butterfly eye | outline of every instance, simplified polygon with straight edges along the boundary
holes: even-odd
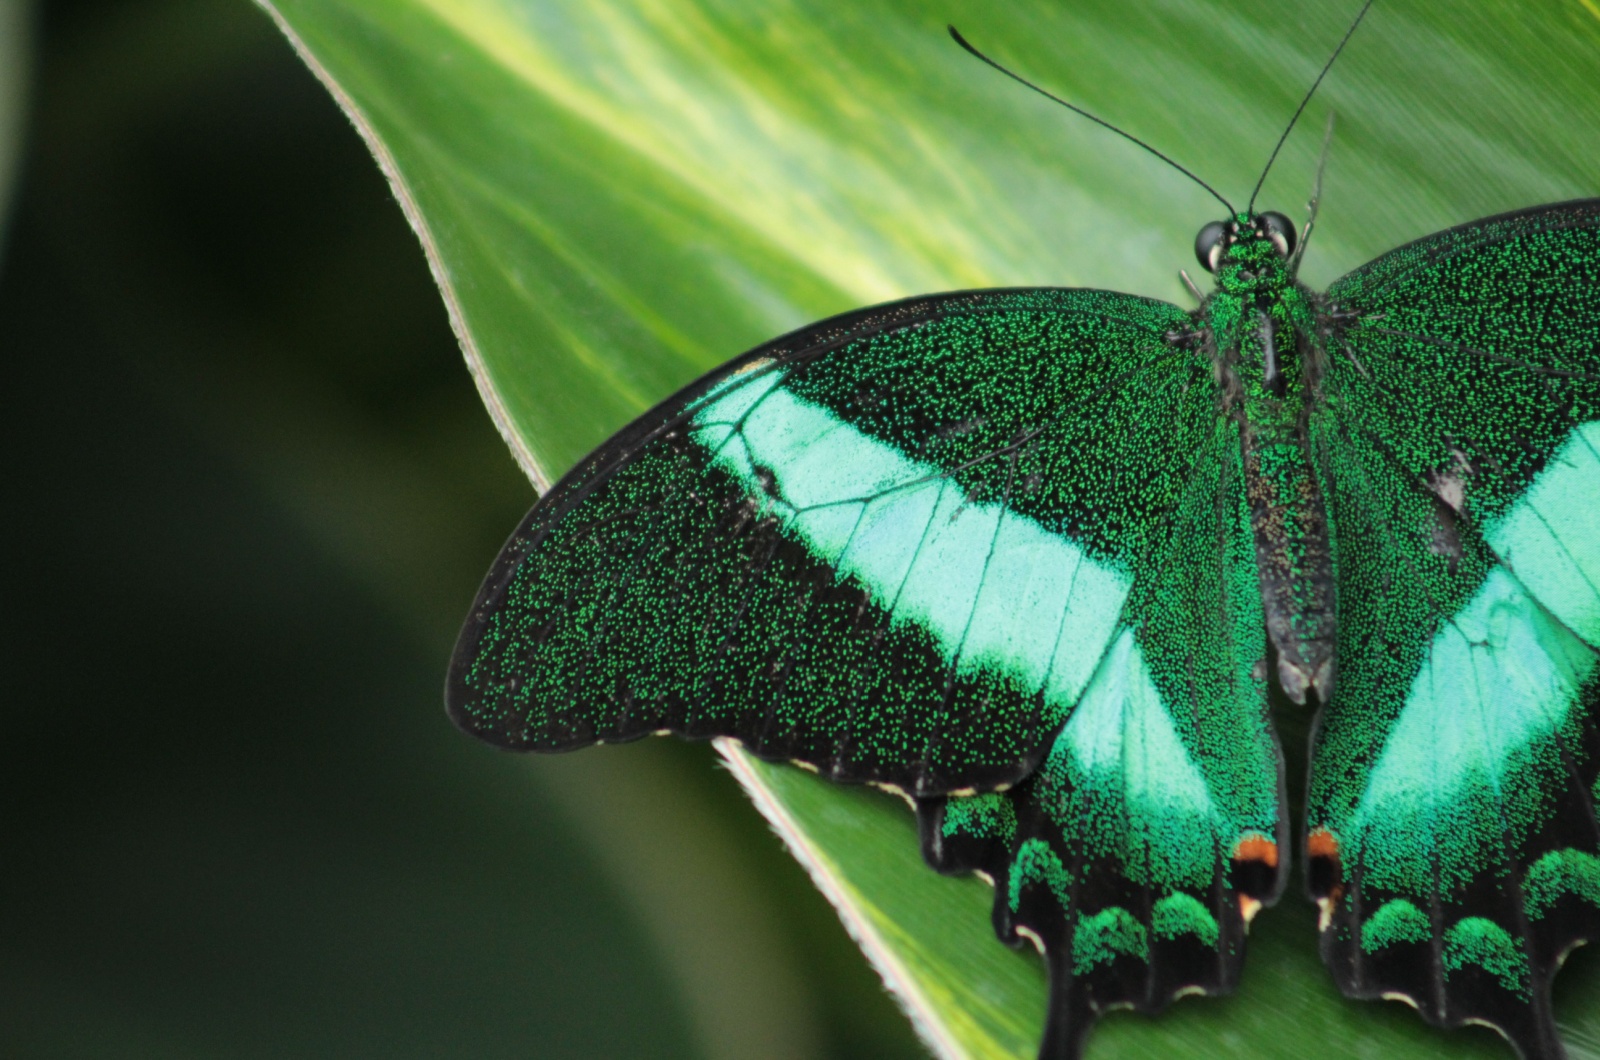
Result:
[[[1225,222],[1215,221],[1204,226],[1197,235],[1195,243],[1195,255],[1202,268],[1209,272],[1215,272],[1228,234],[1228,226]]]
[[[1296,242],[1296,232],[1293,224],[1285,215],[1275,212],[1266,212],[1257,217],[1257,229],[1262,235],[1271,240],[1281,255],[1286,258],[1293,252]]]

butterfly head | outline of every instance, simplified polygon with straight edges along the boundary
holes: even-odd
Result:
[[[1283,214],[1269,211],[1256,214],[1242,212],[1229,221],[1214,221],[1203,227],[1196,237],[1195,252],[1200,265],[1216,276],[1220,288],[1231,293],[1242,294],[1278,287],[1291,280],[1290,263],[1296,244],[1296,233],[1292,222]]]

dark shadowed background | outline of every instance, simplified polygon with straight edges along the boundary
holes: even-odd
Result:
[[[0,1052],[12,1057],[561,1056],[918,1056],[918,1047],[828,909],[704,749],[659,742],[568,759],[520,761],[473,744],[445,722],[439,692],[455,628],[499,543],[533,498],[478,401],[416,243],[355,133],[263,15],[244,0],[63,0],[34,8],[21,155],[0,258],[0,483],[0,665],[6,690],[0,751],[4,841],[0,880]]]

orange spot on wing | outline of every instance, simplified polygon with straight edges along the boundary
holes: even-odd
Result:
[[[1307,852],[1309,857],[1315,858],[1320,857],[1338,860],[1340,851],[1337,838],[1327,828],[1318,828],[1310,833],[1307,838]]]
[[[1231,857],[1236,861],[1257,861],[1271,868],[1275,868],[1278,863],[1278,851],[1276,842],[1258,833],[1251,833],[1242,837],[1236,844]]]

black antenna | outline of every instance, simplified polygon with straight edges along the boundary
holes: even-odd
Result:
[[[949,25],[948,30],[952,38],[970,54],[1019,83],[1128,140],[1165,162],[1203,188],[1225,206],[1230,220],[1236,212],[1229,202],[1213,188],[1189,170],[1147,143],[1087,111],[1055,95],[1015,73],[980,51],[965,39],[954,26]]]
[[[1348,42],[1375,0],[1367,0],[1311,86],[1278,141],[1252,193],[1246,212],[1253,213],[1253,205],[1281,148],[1318,87]]]

